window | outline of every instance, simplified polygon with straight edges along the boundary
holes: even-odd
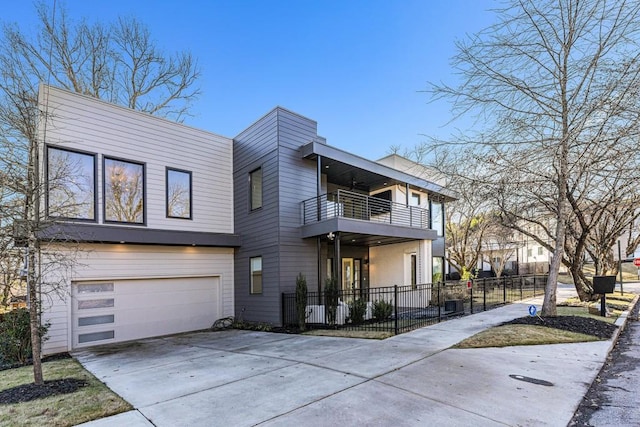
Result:
[[[443,207],[442,203],[436,202],[431,202],[430,206],[431,224],[431,229],[436,230],[438,236],[443,236],[444,234]]]
[[[262,173],[262,169],[258,168],[250,173],[250,209],[254,210],[258,209],[262,207],[262,196],[263,190],[262,186],[263,178]]]
[[[533,249],[529,248],[527,250],[527,257],[532,257],[532,250]]]
[[[420,201],[421,203],[420,196],[420,195],[421,194],[412,192],[411,195],[410,202],[410,206],[420,206]]]
[[[145,181],[145,169],[143,164],[134,162],[104,157],[104,218],[105,222],[119,222],[137,224],[144,224],[145,220]]]
[[[543,255],[543,247],[539,246],[541,247],[538,247],[538,255]]]
[[[251,257],[250,260],[250,269],[251,273],[250,284],[250,294],[262,294],[262,257]]]
[[[166,197],[167,217],[173,218],[192,219],[192,176],[191,172],[170,168],[166,168]]]
[[[437,283],[442,281],[443,279],[444,263],[444,259],[441,257],[433,257],[432,262],[433,262],[432,267],[432,283]]]
[[[96,164],[95,155],[83,153],[52,147],[47,147],[47,203],[46,207],[48,216],[80,220],[96,220],[95,210],[96,202],[96,183],[95,176]]]

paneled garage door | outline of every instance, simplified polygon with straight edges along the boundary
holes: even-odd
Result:
[[[204,277],[202,278],[179,278],[78,282],[73,284],[72,291],[73,300],[72,317],[73,348],[76,348],[170,334],[208,328],[221,316],[220,277]]]

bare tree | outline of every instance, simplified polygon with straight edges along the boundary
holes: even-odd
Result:
[[[35,7],[39,20],[36,34],[15,24],[4,22],[0,36],[0,162],[1,178],[0,195],[2,242],[10,242],[3,251],[2,256],[17,252],[10,230],[16,230],[26,255],[32,338],[35,384],[43,384],[41,364],[40,311],[42,298],[47,291],[63,292],[68,281],[63,273],[71,270],[77,249],[67,244],[64,249],[53,242],[73,242],[73,236],[56,234],[55,220],[76,218],[95,214],[90,200],[94,195],[80,177],[71,177],[79,166],[69,159],[50,157],[54,172],[48,171],[50,182],[42,176],[42,155],[45,151],[47,123],[54,117],[54,112],[48,110],[47,104],[39,105],[38,86],[42,82],[160,116],[180,121],[188,114],[191,103],[200,92],[195,84],[200,74],[196,60],[187,52],[169,55],[161,51],[153,41],[147,28],[134,18],[122,18],[111,24],[72,22],[64,9],[51,8],[43,1]],[[123,218],[137,220],[141,214],[136,201],[141,194],[136,183],[133,188],[122,188]],[[46,193],[51,198],[49,206],[55,212],[46,212],[42,205]]]
[[[483,241],[483,255],[487,256],[490,265],[497,277],[501,277],[506,267],[508,261],[515,255],[519,245],[514,240],[513,229],[503,225],[499,214],[494,212],[484,217],[487,224]]]
[[[639,121],[640,69],[640,3],[623,0],[604,2],[593,0],[513,0],[497,12],[497,24],[457,44],[458,52],[452,62],[462,81],[461,85],[434,84],[429,90],[435,98],[445,97],[452,100],[456,115],[475,115],[478,131],[471,135],[458,135],[455,142],[474,147],[478,156],[484,158],[487,169],[473,179],[487,188],[490,194],[505,193],[500,196],[508,213],[523,221],[539,222],[540,217],[552,217],[552,230],[548,230],[549,241],[544,244],[553,253],[542,311],[547,315],[556,315],[556,294],[559,268],[565,257],[567,227],[573,226],[582,235],[580,215],[575,214],[594,195],[613,169],[624,169],[628,180],[637,179],[637,141]],[[539,213],[530,217],[521,214],[529,211]],[[572,256],[581,254],[578,247]]]

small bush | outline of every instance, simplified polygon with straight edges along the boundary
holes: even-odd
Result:
[[[300,331],[306,331],[306,317],[307,295],[307,285],[305,276],[300,272],[296,280],[296,305],[298,320],[299,327]]]
[[[359,324],[363,323],[366,312],[367,304],[365,300],[360,299],[356,299],[349,303],[349,319],[351,323],[355,324]]]
[[[30,317],[27,309],[21,308],[3,314],[0,324],[0,362],[7,364],[27,364],[32,357],[31,335],[30,328]],[[40,333],[41,337],[45,335],[49,325],[41,326]]]
[[[384,300],[376,300],[373,305],[373,316],[376,320],[380,321],[384,321],[388,320],[391,316],[393,311],[393,307],[391,303]]]
[[[330,325],[334,325],[336,321],[339,293],[337,282],[335,278],[328,278],[325,282],[324,295],[326,311],[327,321]]]

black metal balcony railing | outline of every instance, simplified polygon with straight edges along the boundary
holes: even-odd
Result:
[[[429,228],[429,222],[428,209],[397,203],[383,199],[344,190],[338,190],[337,192],[325,194],[302,202],[303,224],[308,224],[332,218],[339,217],[418,228]]]

